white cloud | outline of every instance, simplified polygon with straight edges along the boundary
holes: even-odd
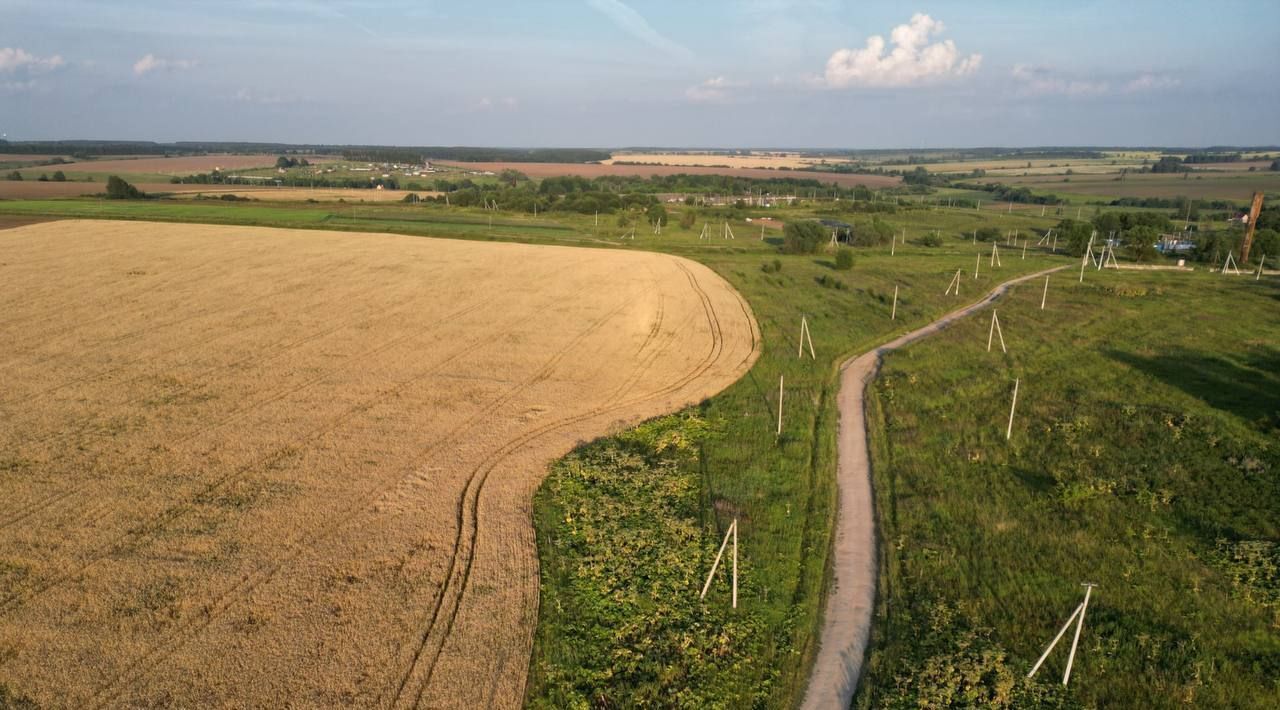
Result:
[[[589,5],[606,16],[627,33],[656,49],[676,58],[687,60],[692,58],[693,54],[690,50],[660,34],[636,11],[619,0],[587,0]]]
[[[1154,91],[1176,87],[1181,83],[1179,79],[1165,75],[1143,73],[1127,82],[1122,89],[1127,93],[1135,93],[1147,91]]]
[[[20,48],[2,47],[0,51],[0,72],[13,73],[21,71],[25,73],[40,73],[50,71],[64,65],[66,61],[59,55],[54,55],[42,58],[31,54]]]
[[[480,110],[490,110],[496,108],[509,109],[515,109],[519,104],[518,99],[510,96],[494,99],[486,96],[481,98],[476,102],[475,107]]]
[[[1121,77],[1091,79],[1069,76],[1046,67],[1018,64],[1012,68],[1011,75],[1016,82],[1019,93],[1026,95],[1057,95],[1073,97],[1088,97],[1122,93],[1127,94],[1157,91],[1178,86],[1180,80],[1163,74],[1143,73],[1126,80]]]
[[[827,62],[824,75],[817,83],[834,88],[854,86],[892,87],[907,86],[941,78],[964,76],[975,72],[981,64],[982,56],[975,53],[962,58],[952,40],[929,43],[931,37],[942,33],[945,29],[943,23],[921,13],[915,13],[908,23],[895,27],[890,34],[891,49],[886,52],[887,44],[883,36],[875,35],[867,38],[865,47],[858,49],[839,49],[831,55]]]
[[[1013,67],[1011,74],[1019,83],[1019,89],[1021,93],[1035,95],[1052,95],[1085,96],[1104,94],[1110,91],[1110,82],[1103,80],[1092,80],[1064,77],[1045,67],[1018,64]]]
[[[685,95],[689,100],[699,102],[722,102],[728,99],[732,90],[743,88],[749,85],[745,82],[728,80],[723,76],[718,76],[706,80],[699,84],[685,89]]]
[[[141,76],[154,71],[166,71],[185,70],[193,68],[196,64],[194,60],[160,58],[148,53],[133,64],[133,70],[136,75]]]

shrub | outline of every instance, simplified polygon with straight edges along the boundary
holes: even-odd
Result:
[[[413,204],[420,202],[420,197],[415,193],[411,192],[402,197],[402,202]]]
[[[761,270],[765,273],[776,273],[782,270],[782,263],[779,259],[775,259],[771,262],[766,262],[761,265]]]
[[[111,175],[108,179],[106,187],[106,197],[109,199],[138,199],[146,196],[132,185],[126,181],[117,176]]]
[[[787,223],[784,228],[784,240],[783,249],[784,253],[797,254],[811,254],[816,252],[819,246],[827,236],[825,228],[820,223],[813,221],[793,221]]]
[[[1000,230],[994,227],[985,227],[977,229],[972,236],[978,241],[985,242],[992,242],[1000,240],[1001,236]]]
[[[23,178],[20,172],[15,169],[6,175],[6,179],[10,181],[22,181]]]
[[[842,247],[837,250],[835,257],[835,269],[845,271],[852,269],[854,262],[852,250],[848,248]]]
[[[60,170],[55,172],[52,176],[52,180],[56,182],[65,182],[67,179],[64,173]]]
[[[815,282],[819,285],[825,288],[832,288],[838,290],[846,290],[848,287],[845,282],[828,274],[824,274],[818,277],[815,277]]]
[[[679,224],[681,228],[688,229],[692,228],[696,220],[696,213],[690,209],[682,212]]]
[[[928,233],[919,239],[919,243],[927,247],[937,247],[942,245],[943,241],[940,235],[933,233]]]

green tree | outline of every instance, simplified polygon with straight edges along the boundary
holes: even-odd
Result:
[[[663,205],[659,203],[650,206],[646,211],[646,217],[650,225],[656,225],[660,223],[666,225],[669,221],[667,211]]]
[[[826,228],[818,222],[806,220],[788,222],[784,228],[783,252],[793,254],[811,254],[816,252],[819,246],[827,236]]]
[[[52,176],[52,180],[55,182],[65,182],[67,179],[63,171],[60,170],[55,172]]]
[[[118,176],[113,175],[108,178],[106,189],[106,195],[107,199],[138,199],[146,196],[132,185]]]
[[[1268,261],[1280,263],[1280,232],[1269,229],[1258,229],[1255,233],[1250,252],[1250,261],[1260,261],[1264,255],[1268,255]]]
[[[1059,244],[1065,249],[1068,254],[1075,256],[1082,256],[1087,249],[1094,230],[1090,223],[1069,218],[1061,220],[1054,229],[1057,233]]]
[[[1142,225],[1133,228],[1124,233],[1125,250],[1130,257],[1139,262],[1147,262],[1154,261],[1160,254],[1154,246],[1159,238],[1159,232],[1151,226]]]
[[[1175,156],[1162,156],[1151,168],[1151,173],[1171,173],[1182,172],[1188,169],[1184,167],[1182,159]]]
[[[694,210],[690,209],[682,211],[679,223],[680,227],[684,229],[690,229],[694,226],[697,216]]]
[[[498,176],[499,181],[508,186],[514,188],[519,182],[526,182],[530,179],[523,172],[513,169],[503,169]]]
[[[276,168],[281,169],[285,169],[293,167],[297,165],[296,161],[285,156],[279,156],[276,162]]]

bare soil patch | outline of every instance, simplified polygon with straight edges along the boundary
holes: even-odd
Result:
[[[549,463],[579,443],[716,393],[746,372],[758,353],[758,331],[741,297],[707,268],[668,255],[297,230],[64,220],[0,231],[0,368],[5,386],[0,392],[0,682],[46,706],[237,706],[519,707],[539,594],[529,499]]]

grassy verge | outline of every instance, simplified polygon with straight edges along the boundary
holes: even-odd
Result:
[[[861,707],[1082,705],[1092,707],[1275,707],[1280,705],[1280,416],[1280,321],[1276,317],[1278,284],[1208,274],[1087,273],[1083,285],[1068,277],[1049,291],[1049,310],[1039,311],[1040,284],[1021,285],[998,307],[1010,353],[986,353],[988,318],[976,317],[888,357],[869,397],[882,561],[881,587],[868,674],[856,704]],[[1022,678],[1082,597],[1084,581],[1097,582],[1068,692],[1059,691],[1069,638],[1060,644],[1033,683]],[[1004,441],[1013,378],[1022,380],[1012,441]]]

